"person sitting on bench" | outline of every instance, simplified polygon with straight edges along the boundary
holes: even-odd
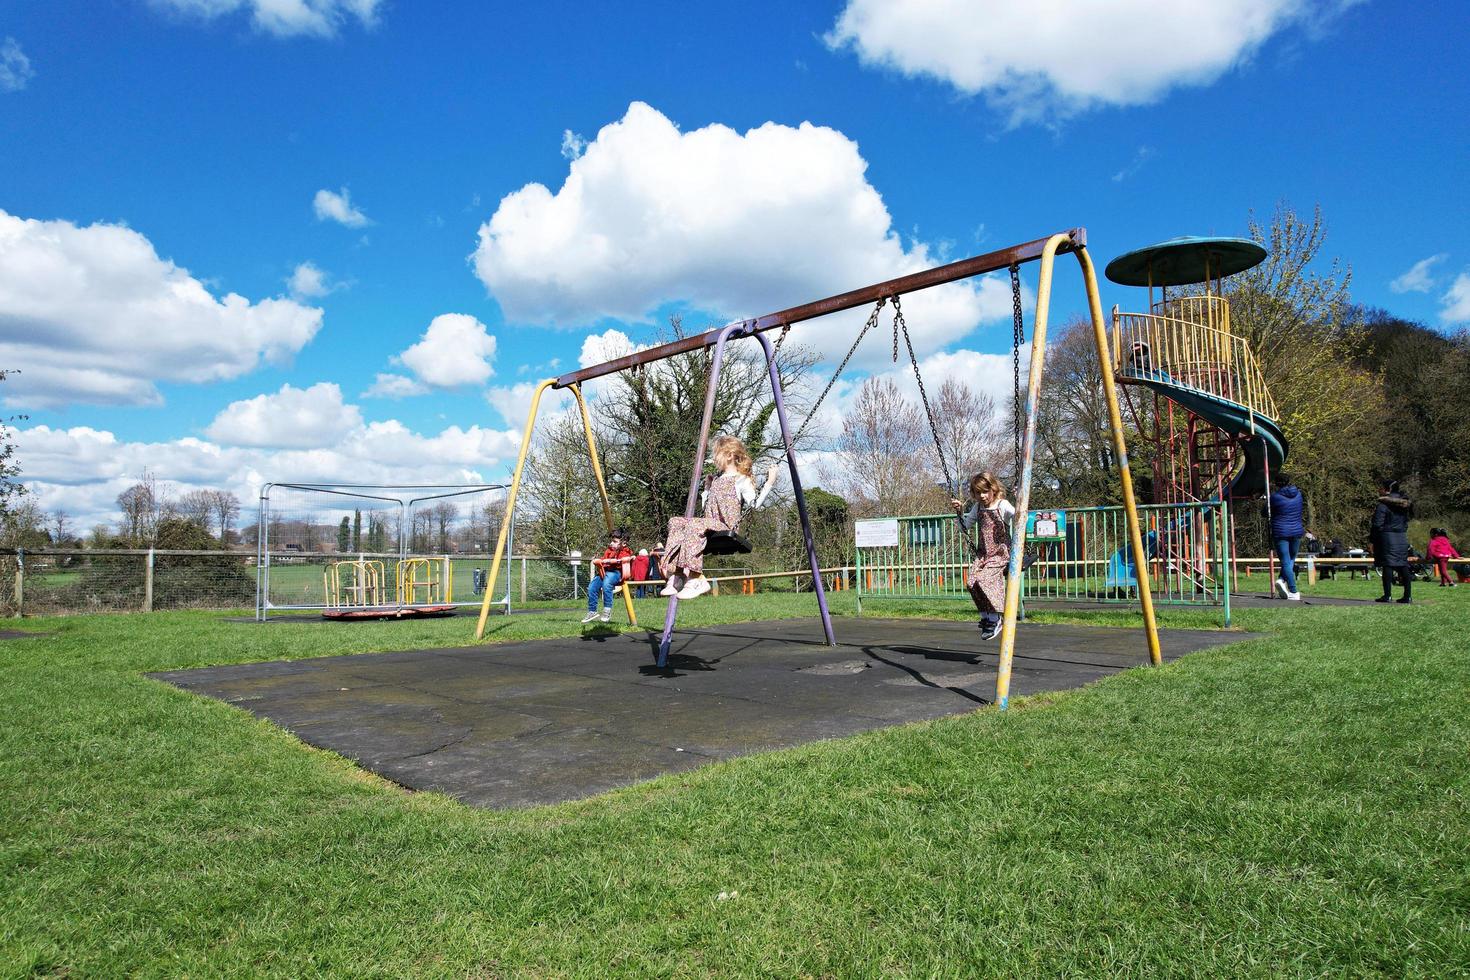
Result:
[[[684,600],[695,598],[712,588],[702,572],[708,532],[733,532],[738,528],[745,508],[758,509],[763,506],[776,481],[779,466],[772,464],[759,491],[752,478],[753,462],[741,439],[723,434],[713,441],[713,468],[718,474],[702,494],[702,517],[675,517],[670,519],[663,567],[669,575],[668,584],[661,594]]]

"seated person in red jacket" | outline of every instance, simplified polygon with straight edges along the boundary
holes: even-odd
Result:
[[[603,622],[610,621],[614,598],[618,584],[626,578],[631,570],[632,554],[626,543],[626,532],[617,527],[611,533],[608,546],[600,557],[592,559],[593,577],[588,584],[588,613],[581,622],[588,623],[598,618],[599,598],[605,598],[605,606],[600,617]]]

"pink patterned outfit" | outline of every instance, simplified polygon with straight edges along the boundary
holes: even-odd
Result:
[[[683,567],[696,576],[702,573],[706,531],[732,531],[737,529],[742,517],[742,501],[750,503],[752,507],[760,507],[773,481],[769,481],[760,496],[756,496],[753,481],[748,476],[726,473],[714,479],[705,493],[702,517],[673,517],[669,522],[663,568],[670,571]]]
[[[967,570],[965,582],[982,614],[1001,614],[1004,604],[1004,574],[1010,560],[1010,523],[1015,511],[1012,505],[1002,500],[996,506],[983,508],[976,502],[961,519],[962,526],[967,530],[978,522],[981,556],[974,559]]]

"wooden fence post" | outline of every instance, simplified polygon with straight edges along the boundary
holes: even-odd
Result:
[[[147,553],[145,561],[144,595],[143,606],[143,612],[151,612],[153,608],[154,573],[154,548],[150,547]]]
[[[17,566],[15,576],[16,609],[14,614],[15,618],[21,618],[23,614],[24,582],[24,549],[17,549]]]
[[[523,607],[527,603],[527,557],[523,555],[521,560],[520,577],[520,600]]]

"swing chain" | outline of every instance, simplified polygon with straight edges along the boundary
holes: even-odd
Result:
[[[939,434],[936,419],[928,398],[925,385],[902,311],[899,298],[896,294],[892,300],[894,308],[894,361],[897,362],[898,339],[901,332],[914,372],[921,399],[934,442],[945,480],[946,491],[953,493],[955,489],[955,482],[952,476],[944,453],[942,440]]]
[[[789,322],[782,325],[781,331],[776,342],[773,346],[772,353],[773,358],[779,354],[786,339],[791,329],[791,325]]]
[[[1022,473],[1022,449],[1021,420],[1023,409],[1020,376],[1020,351],[1025,341],[1022,303],[1018,264],[1012,263],[1009,268],[1013,303],[1013,412],[1012,421],[1014,445],[1014,462],[1013,481],[1019,486]]]
[[[877,327],[880,312],[887,299],[880,297],[866,322],[843,359],[810,409],[806,418],[791,441],[793,448],[797,446],[802,436],[817,415],[818,410],[827,396],[838,381],[866,335]],[[783,330],[781,340],[784,340],[786,331],[790,329],[789,323]],[[774,348],[779,350],[780,340]]]

